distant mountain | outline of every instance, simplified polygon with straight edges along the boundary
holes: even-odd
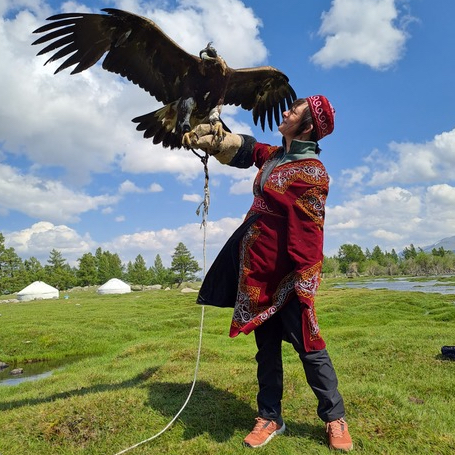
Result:
[[[451,236],[443,239],[432,245],[428,246],[422,248],[424,252],[431,252],[434,248],[438,249],[442,247],[446,250],[452,251],[455,252],[455,236]]]

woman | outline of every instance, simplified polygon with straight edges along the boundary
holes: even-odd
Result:
[[[281,402],[283,391],[282,339],[291,343],[302,361],[307,381],[318,399],[318,415],[325,423],[331,449],[352,450],[352,443],[344,417],[345,411],[342,397],[337,389],[337,378],[318,325],[314,304],[314,299],[320,280],[323,257],[323,238],[324,208],[329,186],[329,177],[319,158],[320,149],[317,142],[334,130],[334,110],[325,96],[317,95],[296,100],[290,109],[283,113],[283,120],[278,129],[283,136],[282,147],[258,143],[252,136],[227,133],[222,141],[215,141],[209,124],[196,127],[193,146],[208,152],[224,164],[244,168],[256,165],[259,169],[253,188],[254,200],[244,222],[223,248],[207,274],[198,297],[198,302],[205,305],[234,306],[234,312],[230,330],[230,337],[254,332],[258,350],[256,356],[259,391],[257,396],[258,414],[254,428],[244,440],[244,445],[255,448],[265,445],[276,435],[284,432],[285,426],[281,413]]]

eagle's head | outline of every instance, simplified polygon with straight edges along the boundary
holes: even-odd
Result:
[[[218,56],[216,49],[212,46],[212,42],[209,42],[206,47],[207,48],[202,49],[199,54],[200,58],[204,61],[217,60]]]
[[[222,57],[218,55],[217,50],[213,47],[211,42],[209,42],[206,47],[206,48],[200,51],[199,55],[201,59],[201,65],[200,70],[201,74],[206,75],[206,71],[210,71],[209,68],[215,69],[219,73],[225,75],[228,70],[228,66]]]

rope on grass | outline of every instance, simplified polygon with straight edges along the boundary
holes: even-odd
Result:
[[[178,418],[189,402],[195,387],[198,374],[201,354],[202,340],[203,326],[205,310],[205,306],[202,305],[199,333],[199,339],[195,370],[191,387],[187,397],[181,408],[168,424],[160,431],[154,435],[127,448],[115,454],[116,455],[122,455],[161,436],[168,429],[169,429]],[[193,150],[191,151],[200,158],[204,166],[205,179],[204,188],[204,198],[196,212],[199,216],[202,207],[202,221],[201,226],[203,229],[203,274],[205,277],[206,269],[206,242],[207,218],[210,198],[209,197],[209,185],[208,160],[209,156],[207,153],[203,157]]]

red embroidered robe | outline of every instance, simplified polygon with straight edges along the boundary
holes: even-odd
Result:
[[[226,307],[235,307],[229,335],[234,338],[241,332],[247,334],[275,314],[293,297],[300,301],[304,344],[307,351],[323,349],[325,344],[320,332],[314,307],[314,299],[320,282],[323,257],[323,242],[324,208],[329,186],[329,180],[326,170],[315,152],[316,144],[312,142],[293,141],[289,152],[285,154],[283,148],[259,143],[249,136],[244,136],[245,144],[228,165],[246,168],[255,164],[259,169],[253,188],[254,200],[244,222],[229,239],[208,271],[198,296],[198,303]]]
[[[256,214],[260,215],[247,230],[240,242],[238,287],[230,333],[231,338],[242,332],[247,334],[272,316],[284,306],[288,300],[297,296],[301,305],[304,344],[307,351],[322,349],[326,346],[320,333],[313,301],[320,282],[323,257],[323,231],[325,202],[328,192],[329,180],[326,170],[315,152],[316,143],[312,142],[293,141],[289,153],[283,154],[283,148],[256,143],[253,148],[251,157],[253,162],[259,169],[253,188],[254,200],[245,220]]]

